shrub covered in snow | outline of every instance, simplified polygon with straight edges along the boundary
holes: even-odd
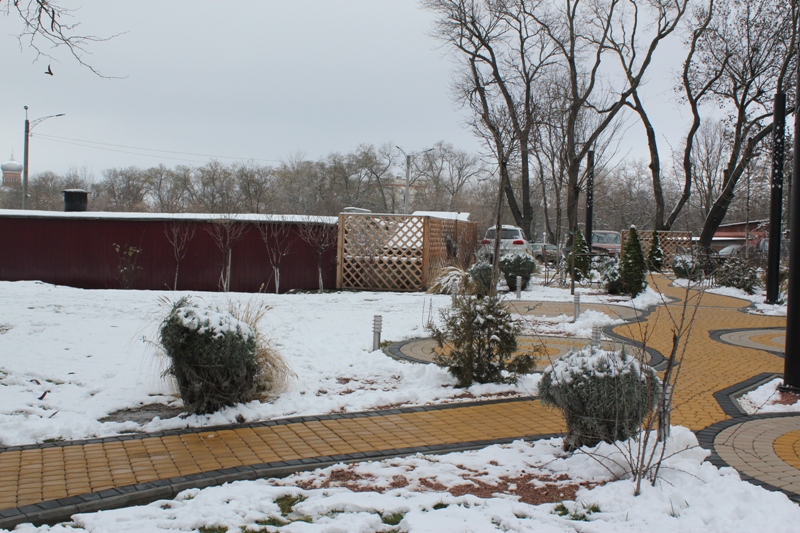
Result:
[[[615,352],[606,351],[594,346],[589,346],[558,359],[545,370],[539,385],[539,394],[544,404],[557,407],[564,415],[567,425],[567,435],[564,441],[564,449],[571,451],[583,446],[594,446],[600,442],[612,442],[637,436],[644,419],[656,408],[660,389],[660,381],[652,367],[641,364],[622,350]]]
[[[521,276],[522,280],[522,289],[527,288],[531,276],[536,273],[537,267],[536,263],[532,256],[525,253],[517,253],[507,254],[502,256],[499,261],[499,267],[504,276],[509,289],[512,291],[516,290],[516,280],[517,276]]]
[[[576,280],[586,279],[590,279],[591,260],[589,256],[589,248],[580,229],[575,230],[572,249],[567,259],[567,264],[573,266]]]
[[[624,293],[624,286],[619,271],[619,262],[614,258],[606,258],[599,264],[599,268],[602,278],[603,286],[608,294],[617,295]]]
[[[453,296],[452,306],[440,312],[442,323],[441,329],[433,323],[428,324],[427,328],[443,352],[437,355],[435,360],[438,365],[445,367],[458,380],[457,387],[468,387],[475,383],[515,383],[519,374],[528,373],[534,369],[535,361],[533,354],[513,354],[517,349],[517,336],[522,328],[496,295],[482,298],[461,294]]]
[[[754,294],[755,290],[760,284],[756,266],[751,262],[739,257],[732,257],[720,264],[714,272],[717,285],[738,288],[744,291],[748,294]]]
[[[672,268],[676,278],[685,279],[696,281],[702,277],[702,269],[700,263],[693,255],[681,254],[674,257],[672,261]]]
[[[270,390],[276,391],[278,385],[282,385],[289,371],[278,354],[274,352],[260,336],[256,327],[264,309],[257,311],[245,307],[238,319],[232,311],[223,311],[198,305],[185,297],[175,302],[160,327],[159,338],[162,347],[169,359],[170,365],[165,373],[175,379],[182,399],[187,410],[196,414],[212,413],[224,407],[258,399]]]
[[[441,269],[437,272],[435,280],[427,292],[433,294],[451,294],[454,292],[463,292],[472,293],[473,282],[470,275],[467,271],[455,266],[450,266]]]
[[[635,297],[643,291],[647,284],[646,277],[648,269],[636,228],[632,225],[622,248],[619,267],[619,273],[626,293],[633,297]]]
[[[484,259],[478,259],[468,270],[470,276],[474,285],[474,290],[475,294],[486,295],[491,292],[492,280],[492,265]]]
[[[648,267],[651,272],[661,272],[663,268],[664,256],[660,243],[660,239],[657,231],[653,230],[650,249],[649,250],[647,258],[647,263]]]

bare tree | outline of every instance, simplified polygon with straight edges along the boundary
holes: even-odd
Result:
[[[460,201],[462,191],[469,182],[484,174],[483,165],[478,157],[456,149],[451,144],[440,141],[434,145],[433,150],[421,154],[418,166],[424,186],[418,196],[423,209],[438,211],[455,211]]]
[[[273,200],[270,190],[273,185],[274,179],[273,173],[270,167],[261,166],[250,163],[243,163],[234,166],[233,171],[241,200],[242,207],[246,212],[259,214],[266,213]]]
[[[280,270],[283,259],[292,252],[293,246],[297,238],[297,234],[292,231],[292,227],[289,223],[268,222],[265,224],[258,224],[258,228],[266,247],[268,259],[273,272],[273,276],[275,284],[275,293],[279,295],[280,281]]]
[[[141,169],[132,166],[125,168],[113,168],[103,171],[103,179],[95,186],[99,194],[96,203],[99,208],[110,211],[135,212],[148,210],[145,200],[148,189],[145,173]]]
[[[336,247],[338,242],[338,236],[337,225],[328,223],[320,217],[311,217],[298,227],[300,238],[308,244],[317,255],[317,261],[319,285],[319,293],[323,292],[322,257],[326,251]]]
[[[774,94],[778,91],[787,93],[794,80],[790,73],[795,69],[798,14],[798,0],[731,0],[713,11],[710,26],[698,42],[698,51],[692,75],[700,80],[709,71],[722,73],[711,88],[713,101],[728,113],[726,121],[730,143],[721,191],[711,208],[704,224],[699,240],[700,248],[708,248],[733,199],[736,185],[750,163],[758,154],[758,145],[771,134],[773,125],[766,122],[771,116]]]
[[[175,213],[186,212],[188,205],[187,190],[185,183],[187,167],[179,167],[175,169],[167,169],[163,164],[144,171],[146,187],[146,197],[151,210],[160,213]]]
[[[18,37],[21,47],[29,47],[36,52],[37,58],[42,57],[52,58],[52,51],[56,49],[66,49],[80,64],[99,76],[106,77],[93,66],[85,61],[84,56],[87,52],[85,47],[89,44],[108,40],[113,37],[101,37],[79,33],[79,22],[72,22],[72,14],[76,10],[64,7],[57,0],[6,0],[5,5],[0,0],[0,12],[4,12],[6,16],[16,16],[22,25]]]
[[[456,97],[472,109],[475,117],[472,126],[476,133],[484,139],[497,161],[501,183],[507,203],[516,222],[530,239],[533,214],[530,198],[530,135],[534,125],[537,106],[535,101],[536,83],[540,74],[551,62],[555,49],[529,12],[530,2],[523,1],[424,0],[423,5],[438,15],[436,36],[451,46],[463,57],[465,70],[455,83]],[[511,166],[518,170],[521,194],[516,196],[510,177]]]
[[[222,265],[219,283],[220,289],[224,292],[229,292],[230,288],[230,283],[232,259],[232,250],[233,244],[243,238],[249,228],[249,226],[237,220],[235,215],[228,214],[221,218],[213,220],[205,224],[205,228],[218,248],[222,253]]]
[[[164,226],[164,233],[173,250],[173,254],[176,261],[175,275],[172,290],[177,290],[178,279],[180,264],[186,254],[189,242],[193,239],[196,229],[196,223],[194,222],[176,219]]]

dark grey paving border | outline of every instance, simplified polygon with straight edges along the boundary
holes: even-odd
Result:
[[[701,430],[695,432],[700,446],[705,449],[711,452],[707,460],[719,468],[731,466],[716,453],[714,442],[718,434],[730,427],[750,421],[760,419],[796,417],[800,415],[795,414],[777,413],[770,414],[754,415],[746,417],[739,416],[739,417],[719,422]],[[753,484],[774,492],[782,492],[791,500],[800,504],[800,494],[782,489],[741,472],[739,472],[741,479]]]
[[[768,352],[781,358],[785,358],[785,355],[783,351],[770,350],[766,348],[757,348],[749,346],[744,346],[726,341],[722,339],[722,336],[729,333],[733,333],[742,331],[759,330],[768,330],[785,331],[786,327],[760,327],[756,328],[739,328],[715,330],[708,331],[711,339],[723,344]]]
[[[755,389],[777,377],[781,377],[781,374],[771,373],[763,373],[724,389],[717,391],[713,395],[720,406],[725,413],[735,419],[744,417],[748,419],[753,419],[761,415],[750,415],[742,409],[736,398],[750,391]]]
[[[66,447],[76,445],[98,444],[131,440],[138,440],[186,434],[240,429],[265,427],[317,421],[377,417],[392,415],[472,407],[502,403],[529,401],[536,400],[537,396],[519,396],[498,399],[471,401],[422,406],[402,407],[394,409],[303,416],[239,424],[228,424],[211,426],[179,428],[150,433],[136,433],[97,438],[22,445],[0,448],[0,453],[34,449],[42,449],[54,447]]]
[[[104,490],[100,492],[47,501],[22,507],[0,510],[0,529],[11,529],[21,523],[32,523],[38,525],[69,521],[73,514],[93,512],[151,503],[158,500],[174,498],[180,492],[190,488],[204,488],[234,481],[288,476],[297,472],[327,467],[335,464],[377,460],[419,454],[441,454],[479,449],[490,445],[507,444],[517,440],[532,441],[564,436],[561,434],[539,434],[512,438],[472,441],[451,444],[392,449],[350,454],[344,454],[275,462],[224,469]]]

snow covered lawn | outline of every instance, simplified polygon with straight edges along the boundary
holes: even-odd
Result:
[[[427,335],[423,326],[430,315],[437,319],[439,309],[449,305],[449,297],[418,294],[351,292],[293,295],[192,293],[195,301],[226,308],[229,300],[238,303],[252,302],[270,306],[263,326],[296,374],[285,393],[268,403],[253,402],[206,416],[171,417],[139,423],[132,421],[100,421],[113,412],[153,404],[181,406],[167,383],[161,377],[165,362],[156,351],[157,326],[170,307],[166,303],[189,293],[160,291],[85,290],[34,282],[0,282],[0,446],[115,435],[124,432],[156,431],[189,426],[203,426],[295,416],[458,401],[465,391],[452,387],[456,380],[438,366],[398,362],[379,351],[371,352],[373,315],[383,315],[383,340],[394,342]],[[607,325],[612,319],[601,313],[590,312],[574,325],[565,319],[543,324],[539,333],[589,336],[593,324]],[[529,375],[515,385],[476,385],[467,390],[467,398],[534,394],[539,375]],[[568,290],[531,286],[523,298],[571,302]],[[585,302],[609,301],[608,296],[585,296]]]
[[[739,402],[743,409],[749,414],[781,413],[800,412],[800,395],[792,393],[778,391],[778,387],[783,384],[783,379],[777,377],[755,389],[740,397]]]
[[[16,532],[95,533],[185,531],[380,532],[399,531],[419,533],[512,531],[517,532],[704,532],[795,531],[800,520],[800,509],[781,493],[770,492],[740,480],[733,468],[718,469],[704,460],[709,453],[699,447],[692,431],[674,426],[659,480],[655,486],[644,482],[640,496],[634,496],[634,484],[626,474],[626,461],[620,448],[606,444],[567,456],[561,449],[561,439],[491,446],[477,451],[434,456],[423,455],[331,467],[278,479],[238,482],[201,490],[186,490],[174,500],[161,500],[150,505],[74,516],[72,523],[48,527],[19,526]]]

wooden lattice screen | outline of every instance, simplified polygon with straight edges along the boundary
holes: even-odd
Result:
[[[691,253],[693,246],[692,233],[687,231],[659,231],[658,234],[664,260],[664,265],[669,266],[674,256],[686,253]],[[638,232],[643,253],[647,256],[652,242],[652,231],[643,230]],[[622,235],[623,246],[628,232],[623,230]]]
[[[339,215],[339,239],[337,269],[337,288],[348,289],[404,291],[420,291],[426,289],[434,273],[441,267],[453,264],[465,265],[470,262],[477,246],[477,224],[470,222],[447,220],[425,216],[377,214],[348,214]]]

